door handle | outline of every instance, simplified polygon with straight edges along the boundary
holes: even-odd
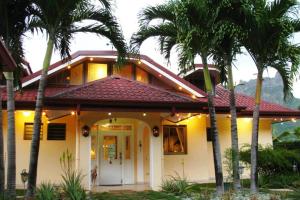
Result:
[[[119,153],[120,165],[122,165],[122,152]]]

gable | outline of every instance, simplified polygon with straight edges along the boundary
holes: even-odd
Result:
[[[204,97],[205,93],[201,90],[158,64],[146,56],[141,55],[140,60],[132,58],[124,65],[126,66],[116,70],[115,61],[117,57],[117,52],[113,51],[84,51],[73,54],[69,61],[60,61],[50,66],[48,73],[48,80],[49,84],[64,84],[83,84],[89,82],[89,80],[95,80],[112,75],[118,75],[135,80],[151,84],[170,90],[185,94],[195,98],[198,97]],[[37,83],[40,78],[41,70],[21,80],[23,82],[22,86],[26,87]],[[99,65],[102,64],[107,65],[107,69],[105,70],[105,74],[101,77],[97,77],[91,78],[91,76],[97,76],[96,70],[95,72],[91,72],[93,67],[92,65]],[[77,75],[81,72],[84,74],[83,77]],[[127,64],[133,67],[129,70]],[[77,74],[76,78],[72,78],[71,76],[76,76],[73,74]],[[80,65],[83,65],[83,69],[80,69]]]

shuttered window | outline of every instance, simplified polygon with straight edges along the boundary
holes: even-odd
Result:
[[[48,125],[47,140],[65,140],[66,138],[66,124],[64,123],[51,123],[49,124]]]
[[[32,140],[33,132],[34,123],[25,122],[24,125],[24,137],[23,135],[24,140]],[[43,124],[41,124],[40,136],[40,140],[44,139],[43,138]]]

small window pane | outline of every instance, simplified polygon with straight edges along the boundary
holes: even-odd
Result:
[[[66,124],[60,123],[54,123],[52,124],[48,124],[48,128],[47,139],[50,140],[65,140],[66,138]]]
[[[34,123],[30,123],[26,122],[25,124],[24,122],[24,140],[32,140],[33,132]],[[40,136],[40,140],[44,139],[43,138],[43,124],[41,124]]]
[[[130,136],[126,136],[125,139],[125,144],[126,142],[125,147],[125,159],[126,159],[130,160],[130,156],[131,158],[130,153],[131,155],[130,146],[131,148],[130,143]]]
[[[147,72],[137,67],[136,70],[136,80],[144,83],[149,83],[149,79],[148,74]]]
[[[89,82],[100,79],[107,77],[107,64],[92,63],[88,63],[88,69],[87,82]]]
[[[118,75],[122,77],[129,78],[127,79],[132,79],[132,65],[126,65],[120,66],[114,65],[113,68],[113,73],[114,75]]]
[[[83,84],[83,64],[80,64],[80,65],[73,67],[72,68],[70,71],[70,85],[79,85]]]
[[[187,143],[186,130],[186,126],[164,126],[163,131],[163,139],[164,153],[167,154],[186,154],[187,152]]]
[[[104,160],[108,160],[117,159],[117,136],[104,136],[103,143],[103,154]]]

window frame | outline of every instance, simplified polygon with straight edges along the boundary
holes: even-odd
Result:
[[[183,143],[184,147],[183,145],[184,152],[172,152],[168,151],[166,152],[164,148],[164,145],[163,147],[163,151],[164,155],[187,155],[188,153],[188,147],[187,130],[187,125],[163,125],[163,145],[164,143],[165,135],[166,133],[164,132],[165,128],[170,128],[168,129],[175,128],[183,128],[184,130],[183,135],[184,133],[183,138],[184,142]],[[169,130],[169,134],[168,139],[170,136],[170,132]],[[169,142],[168,140],[168,144],[169,146]]]
[[[66,141],[67,137],[67,124],[65,123],[49,123],[47,127],[47,140],[50,141]],[[64,139],[49,139],[49,132],[50,134],[49,128],[50,126],[54,126],[55,125],[64,125],[65,127]]]
[[[34,123],[32,122],[24,122],[24,127],[23,136],[23,140],[32,140],[34,129],[33,131],[34,125]],[[32,125],[32,132],[31,137],[30,139],[26,139],[25,136],[25,135],[29,135],[30,134],[26,134],[26,125]],[[40,133],[40,140],[43,140],[43,123],[41,123],[41,125],[40,130],[41,128]]]

